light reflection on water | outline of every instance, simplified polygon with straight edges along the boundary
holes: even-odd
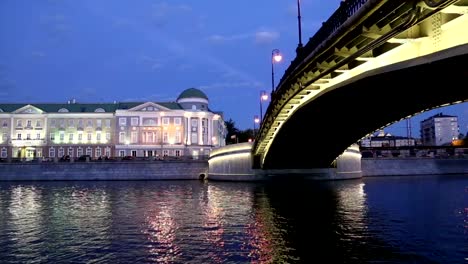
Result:
[[[143,182],[0,182],[0,262],[11,263],[192,263],[314,263],[324,259],[339,263],[463,263],[468,251],[466,247],[466,221],[468,215],[466,190],[468,183],[467,176],[451,176],[447,178],[428,176],[427,177],[362,179],[336,182],[291,182],[245,183],[185,181]]]

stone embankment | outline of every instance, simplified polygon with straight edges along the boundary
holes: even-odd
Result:
[[[361,160],[362,177],[375,176],[390,176],[413,175],[433,175],[444,174],[442,175],[451,174],[468,174],[468,158],[458,158],[452,157],[454,158],[366,158]]]
[[[4,162],[0,163],[0,181],[61,180],[194,180],[203,179],[208,176],[208,160],[187,160],[179,161],[125,161],[73,162]],[[383,176],[421,175],[454,174],[468,174],[468,158],[463,158],[366,158],[361,160],[362,177]]]
[[[208,162],[205,160],[192,160],[188,161],[140,161],[84,162],[40,162],[0,163],[0,181],[5,181],[14,180],[18,181],[23,180],[194,180],[202,178],[206,178],[208,171]]]

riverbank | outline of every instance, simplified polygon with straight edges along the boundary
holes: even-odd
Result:
[[[361,159],[361,168],[363,177],[382,176],[392,176],[415,175],[465,174],[468,174],[468,158],[406,158],[365,158]]]
[[[0,163],[0,181],[46,180],[196,180],[201,178],[205,178],[208,172],[208,164],[206,160],[177,161],[148,161],[110,162],[103,161],[101,162],[40,162]]]
[[[88,162],[28,162],[0,163],[0,181],[21,181],[38,180],[42,181],[55,180],[195,180],[206,178],[208,174],[208,162],[205,160],[160,160],[158,161],[110,161]],[[463,158],[366,158],[361,160],[362,177],[390,176],[411,175],[468,174],[468,158]]]

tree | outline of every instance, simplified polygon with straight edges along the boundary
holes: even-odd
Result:
[[[238,142],[237,139],[239,133],[239,129],[235,127],[235,123],[231,118],[227,121],[225,121],[225,123],[227,131],[226,140],[226,144],[233,144]]]
[[[253,140],[254,138],[254,133],[252,129],[247,129],[245,130],[239,131],[238,142],[248,142],[249,139]]]

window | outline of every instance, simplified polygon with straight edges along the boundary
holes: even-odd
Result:
[[[179,157],[180,155],[181,157],[181,151],[179,150],[175,150],[175,156]]]
[[[49,149],[49,157],[55,157],[55,150],[53,147]]]
[[[87,135],[87,140],[90,141],[92,140],[92,133],[88,132]]]
[[[106,139],[108,142],[111,138],[111,133],[110,132],[106,132]]]
[[[97,108],[97,110],[96,108],[94,112],[98,112],[101,113],[106,111],[102,108]]]
[[[102,121],[103,120],[100,119],[96,120],[96,126],[100,128],[101,126],[102,128]]]
[[[82,138],[83,134],[82,133],[78,133],[78,141],[82,141]]]
[[[50,140],[53,141],[55,140],[55,133],[50,133]]]
[[[17,134],[17,139],[20,140],[22,139],[22,134],[20,133]]]
[[[119,135],[119,143],[124,143],[125,141],[125,132],[120,132]]]
[[[92,127],[93,125],[93,120],[89,119],[88,121],[87,119],[87,127]]]
[[[8,138],[7,133],[3,133],[2,137],[2,141],[4,142],[7,141]]]
[[[8,127],[8,122],[5,120],[3,120],[2,125],[2,127]]]
[[[120,157],[124,157],[125,155],[125,150],[119,150],[119,155]]]
[[[198,125],[198,120],[196,119],[191,119],[191,126],[193,127],[197,127]]]
[[[83,155],[83,149],[80,147],[78,147],[77,152],[77,157],[79,157]]]
[[[105,122],[106,127],[109,128],[111,125],[111,120],[110,119],[106,119]]]
[[[181,133],[180,131],[176,131],[175,134],[175,143],[181,143]]]
[[[136,117],[132,117],[131,120],[131,126],[138,126],[138,118]]]
[[[71,148],[68,148],[67,155],[69,155],[70,158],[75,156],[73,155],[74,153],[73,148],[69,147]]]
[[[101,148],[99,147],[98,146],[95,150],[95,155],[96,157],[100,157],[102,154]]]
[[[31,120],[27,120],[27,127],[32,127],[32,123]]]
[[[26,138],[27,140],[31,140],[31,134],[29,133],[27,133]]]
[[[36,127],[41,127],[42,126],[41,121],[42,120],[36,120]]]
[[[17,120],[17,127],[22,127],[22,120]]]
[[[63,141],[64,139],[64,132],[60,132],[59,137],[60,141]]]
[[[198,143],[198,138],[197,133],[191,133],[191,142],[192,144],[196,143],[194,144]]]
[[[169,132],[165,131],[163,133],[163,142],[166,143],[168,142],[168,133]]]
[[[64,119],[60,119],[59,122],[59,124],[60,128],[64,128],[65,124],[65,120]]]
[[[83,121],[84,120],[80,119],[78,121],[78,128],[83,128]]]
[[[143,125],[147,126],[156,125],[157,125],[157,119],[151,118],[143,118]]]
[[[110,147],[106,147],[105,150],[105,156],[110,157],[111,155],[111,148]]]
[[[36,138],[37,140],[41,139],[41,134],[39,133],[36,134]]]
[[[119,118],[119,125],[122,126],[126,126],[126,118]]]
[[[73,119],[69,119],[68,122],[68,127],[74,127],[74,120]]]
[[[1,154],[0,155],[2,158],[6,158],[7,156],[7,149],[6,148],[2,148],[1,150]]]
[[[64,151],[63,147],[60,147],[58,150],[58,157],[63,157],[64,155]]]
[[[99,133],[96,133],[96,140],[99,141],[101,140],[101,133],[97,132]]]
[[[56,127],[56,121],[57,120],[53,119],[51,121],[51,127]]]
[[[169,125],[169,118],[165,117],[167,118],[162,118],[162,121],[163,125]]]
[[[181,118],[174,118],[174,124],[177,125],[181,125]]]
[[[138,141],[138,132],[134,131],[132,131],[131,134],[131,143],[137,143]]]
[[[136,157],[137,155],[137,151],[136,150],[132,150],[131,152],[131,156]]]
[[[92,149],[93,148],[90,147],[86,148],[86,155],[89,155],[91,158],[92,154]]]
[[[73,139],[73,133],[70,133],[69,136],[69,141],[72,141]]]

